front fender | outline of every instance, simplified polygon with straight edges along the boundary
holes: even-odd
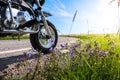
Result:
[[[43,11],[44,16],[47,17],[52,16],[52,14],[47,12]]]

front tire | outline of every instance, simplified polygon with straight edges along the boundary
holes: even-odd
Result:
[[[56,45],[58,40],[58,36],[57,31],[55,27],[51,22],[47,21],[49,27],[51,32],[51,37],[50,38],[46,38],[45,35],[47,35],[46,31],[43,25],[40,26],[40,31],[39,32],[34,34],[30,34],[30,40],[31,44],[33,47],[35,49],[39,51],[41,51],[45,54],[51,52],[51,49],[55,49],[54,48]]]

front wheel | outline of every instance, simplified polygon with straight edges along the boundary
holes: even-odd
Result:
[[[30,34],[30,41],[34,49],[39,50],[37,51],[41,51],[46,54],[47,52],[48,54],[51,50],[52,49],[56,46],[58,40],[58,36],[57,31],[55,27],[51,22],[47,21],[49,28],[51,32],[51,37],[49,38],[45,37],[47,36],[47,33],[44,26],[42,25],[41,24],[40,29],[38,33],[34,34]]]

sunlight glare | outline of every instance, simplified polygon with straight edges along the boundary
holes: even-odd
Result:
[[[101,16],[100,17],[101,24],[102,28],[106,31],[105,32],[109,33],[114,32],[116,32],[118,28],[117,29],[118,23],[118,9],[117,0],[113,2],[110,4],[109,5],[110,0],[102,0],[102,1],[98,7],[98,9],[100,13]]]

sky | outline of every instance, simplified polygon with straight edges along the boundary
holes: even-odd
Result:
[[[111,0],[46,0],[45,4],[43,6],[43,10],[48,12],[52,14],[53,16],[46,18],[49,20],[55,25],[57,29],[59,34],[85,34],[89,32],[90,33],[117,33],[118,29],[119,13],[118,5],[117,4],[117,0],[109,4]],[[71,33],[70,30],[74,14],[77,9],[77,14],[72,26]]]

